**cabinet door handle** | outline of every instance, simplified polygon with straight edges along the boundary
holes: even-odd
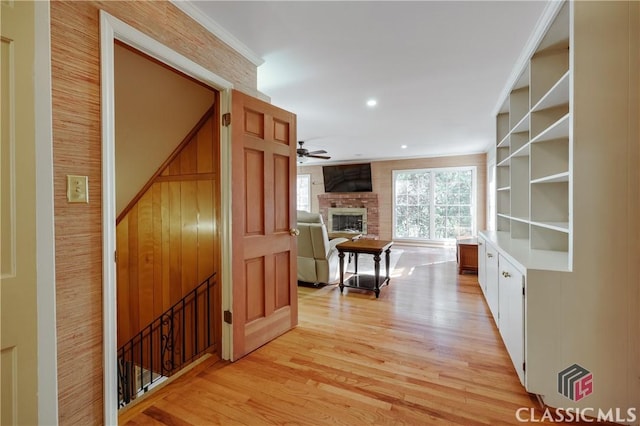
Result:
[[[487,257],[489,258],[493,258],[493,254],[489,253],[487,253]]]
[[[503,277],[507,278],[511,277],[511,274],[508,272],[507,271],[503,271],[502,273]]]

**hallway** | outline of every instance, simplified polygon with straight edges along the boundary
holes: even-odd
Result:
[[[372,293],[349,289],[341,296],[336,284],[320,288],[299,287],[299,323],[298,327],[233,364],[206,362],[120,415],[120,424],[193,425],[226,424],[335,424],[352,425],[367,424],[515,424],[517,408],[537,406],[520,384],[483,298],[475,275],[458,275],[453,251],[449,249],[421,248],[394,245],[403,252],[392,275],[391,284],[382,288],[379,299]]]

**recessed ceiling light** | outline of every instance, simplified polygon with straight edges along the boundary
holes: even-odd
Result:
[[[373,107],[377,105],[377,101],[374,99],[369,99],[366,103],[368,107]]]
[[[403,149],[405,149],[409,146],[405,145],[401,145],[402,150]]]

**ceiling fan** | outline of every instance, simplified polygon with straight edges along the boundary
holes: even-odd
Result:
[[[298,162],[301,163],[306,162],[308,158],[330,159],[330,156],[322,155],[328,152],[324,150],[310,151],[303,147],[305,141],[298,141],[299,147],[297,151]]]

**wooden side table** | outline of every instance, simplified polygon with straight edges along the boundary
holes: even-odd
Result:
[[[339,252],[340,268],[340,282],[339,286],[342,293],[344,287],[359,288],[375,292],[376,298],[379,298],[380,288],[384,283],[389,283],[390,277],[390,252],[393,241],[359,239],[356,241],[349,241],[338,244],[336,247]],[[374,276],[368,275],[358,274],[357,265],[358,254],[370,254],[374,256]],[[355,254],[355,274],[349,278],[345,283],[344,278],[344,261],[345,253]],[[385,253],[385,260],[386,272],[385,277],[381,282],[380,275],[380,262],[382,253]]]
[[[457,250],[457,258],[459,274],[461,274],[465,271],[471,272],[477,274],[478,272],[478,241],[476,237],[459,237],[456,242]]]

